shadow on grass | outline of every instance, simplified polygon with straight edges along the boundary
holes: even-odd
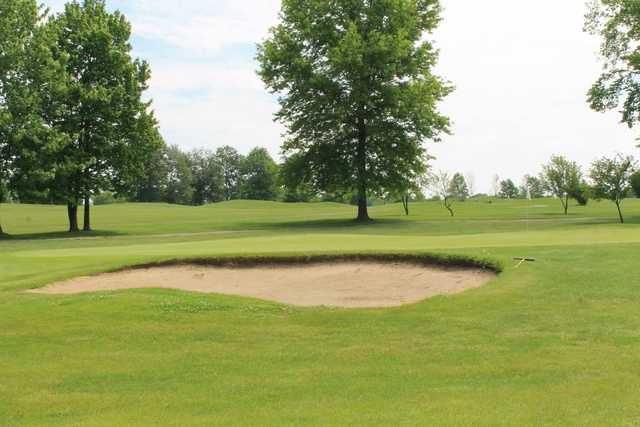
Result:
[[[19,234],[15,235],[7,234],[0,235],[0,242],[11,241],[47,240],[77,240],[97,238],[124,236],[128,234],[115,231],[92,231],[90,232],[78,232],[74,233],[68,232],[53,232],[41,233]]]
[[[618,225],[622,226],[627,225],[640,225],[640,216],[624,216],[624,224],[622,224],[617,216],[614,214],[609,217],[589,218],[582,221],[568,222],[567,225],[583,227],[587,226],[602,225]]]
[[[395,225],[404,225],[411,222],[399,219],[388,219],[373,219],[367,222],[361,222],[354,219],[349,220],[341,219],[308,220],[296,221],[290,221],[274,223],[255,224],[255,226],[263,230],[274,230],[283,229],[304,231],[305,230],[316,231],[321,230],[325,231],[338,230],[343,231],[383,227]]]

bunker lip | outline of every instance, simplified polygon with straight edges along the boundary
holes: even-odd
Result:
[[[460,258],[449,257],[447,263],[441,259],[436,263],[434,257],[394,255],[351,255],[347,256],[223,258],[168,262],[131,267],[120,271],[88,277],[81,277],[49,285],[29,292],[40,294],[72,294],[133,289],[176,289],[190,292],[213,293],[255,298],[304,307],[321,306],[352,308],[374,308],[395,307],[419,302],[437,295],[455,294],[484,285],[494,279],[499,267],[471,265],[482,262],[467,260],[469,265],[463,265]]]
[[[475,258],[461,255],[427,254],[377,253],[353,253],[349,254],[322,254],[286,256],[225,256],[215,257],[174,259],[134,265],[111,271],[116,272],[139,269],[146,269],[156,267],[193,265],[200,266],[239,268],[250,268],[264,266],[292,266],[318,264],[349,262],[394,263],[402,263],[420,265],[427,267],[442,268],[471,269],[479,269],[489,271],[498,274],[502,272],[502,266],[493,260]]]

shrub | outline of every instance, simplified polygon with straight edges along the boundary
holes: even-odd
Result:
[[[585,206],[588,204],[591,191],[589,187],[586,183],[582,183],[572,192],[571,197],[577,201],[580,206]]]

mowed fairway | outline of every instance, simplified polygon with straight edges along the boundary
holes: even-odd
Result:
[[[438,203],[414,204],[411,217],[403,217],[398,204],[371,208],[375,223],[364,226],[351,223],[354,207],[332,204],[293,205],[265,202],[234,202],[202,207],[122,204],[94,208],[94,224],[99,231],[89,235],[66,236],[64,207],[0,205],[2,224],[14,238],[0,241],[0,426],[274,425],[639,425],[640,415],[640,200],[624,202],[629,224],[619,225],[613,204],[592,202],[588,207],[571,206],[569,217],[562,215],[558,200],[531,201],[474,201],[457,205],[458,216],[452,220]],[[170,290],[135,290],[68,296],[26,294],[26,290],[71,277],[155,261],[222,256],[376,253],[454,253],[499,262],[505,271],[491,284],[453,296],[441,296],[413,305],[389,309],[351,309],[301,308],[238,297],[188,293]],[[539,261],[514,268],[516,256],[533,256]]]

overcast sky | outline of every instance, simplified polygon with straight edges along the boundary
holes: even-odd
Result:
[[[639,154],[634,144],[637,133],[620,124],[619,114],[600,114],[591,111],[586,102],[586,92],[600,72],[597,56],[598,40],[582,32],[586,0],[539,0],[534,2],[521,0],[441,0],[445,9],[442,26],[433,37],[442,52],[438,72],[456,86],[456,91],[441,106],[454,122],[453,134],[437,145],[430,144],[429,151],[438,158],[433,164],[436,169],[473,173],[478,191],[488,191],[494,174],[519,182],[525,173],[538,173],[541,164],[554,154],[565,155],[587,166],[595,157],[620,153]],[[271,120],[278,107],[256,76],[255,43],[265,37],[269,27],[276,23],[280,0],[110,0],[108,5],[125,13],[133,25],[135,54],[150,61],[153,73],[150,93],[166,142],[187,148],[204,147],[212,149],[229,144],[244,152],[255,146],[264,146],[279,158],[282,128]],[[49,5],[58,10],[64,1],[49,0]]]

